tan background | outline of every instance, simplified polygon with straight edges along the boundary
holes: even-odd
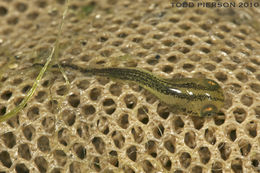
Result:
[[[260,172],[260,63],[259,8],[172,8],[169,1],[152,1],[138,0],[134,1],[104,0],[96,2],[92,1],[71,0],[70,6],[60,41],[61,45],[59,59],[83,66],[95,64],[109,66],[127,66],[145,68],[163,77],[207,77],[215,80],[224,88],[226,100],[225,106],[222,110],[224,117],[200,118],[171,113],[155,98],[138,86],[102,78],[85,76],[75,71],[64,69],[71,83],[67,86],[60,71],[48,71],[41,82],[33,98],[17,116],[6,122],[0,124],[0,171],[5,172],[91,172],[199,172]],[[59,24],[65,5],[65,0],[0,0],[0,117],[21,102],[39,72],[40,68],[27,68],[36,62],[45,62],[57,37]]]

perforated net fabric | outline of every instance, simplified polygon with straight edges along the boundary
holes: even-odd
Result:
[[[59,60],[85,67],[92,65],[105,66],[137,67],[147,69],[158,75],[166,78],[181,77],[206,77],[217,81],[225,91],[225,105],[222,111],[224,116],[202,118],[173,113],[159,100],[137,85],[111,80],[106,78],[86,76],[74,70],[63,69],[71,84],[67,84],[59,70],[49,69],[44,76],[33,97],[18,115],[0,124],[0,172],[130,172],[172,172],[176,173],[187,172],[210,172],[214,173],[227,172],[260,172],[260,70],[259,8],[173,8],[169,1],[123,1],[113,0],[89,1],[71,0],[60,41]],[[65,5],[65,0],[35,0],[31,1],[21,0],[0,0],[0,9],[0,116],[4,115],[21,102],[32,85],[41,68],[31,67],[32,63],[45,63],[58,34],[58,27]]]

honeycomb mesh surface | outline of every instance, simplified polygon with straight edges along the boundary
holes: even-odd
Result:
[[[66,83],[61,73],[54,69],[48,70],[41,81],[33,97],[18,115],[0,124],[0,172],[49,172],[53,173],[64,172],[172,172],[176,173],[189,172],[197,173],[204,172],[218,173],[223,172],[260,172],[260,61],[259,8],[172,8],[170,1],[126,0],[122,1],[116,0],[86,1],[71,0],[60,41],[59,61],[85,66],[93,65],[106,66],[137,67],[147,69],[160,76],[169,78],[176,77],[206,77],[217,81],[225,91],[225,105],[222,111],[225,116],[202,118],[173,113],[161,102],[139,86],[131,84],[99,77],[91,77],[72,70],[64,69],[70,84]],[[29,67],[36,62],[45,63],[58,34],[58,27],[65,5],[65,0],[0,0],[0,117],[9,111],[21,102],[32,85],[40,69]]]

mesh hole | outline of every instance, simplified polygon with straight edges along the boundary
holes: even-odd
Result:
[[[197,16],[191,16],[189,19],[190,21],[195,22],[196,22],[196,23],[200,21],[200,18]]]
[[[136,146],[130,146],[126,151],[126,153],[129,159],[135,162],[137,158],[137,150]]]
[[[252,72],[252,73],[256,72],[256,69],[253,67],[249,65],[247,65],[246,68],[248,70]]]
[[[39,108],[36,106],[32,106],[34,107],[30,107],[27,112],[27,116],[30,120],[34,120],[38,118],[39,118],[39,113],[40,115],[39,111],[40,112]]]
[[[120,40],[116,40],[112,42],[112,45],[118,47],[124,43]]]
[[[215,75],[215,76],[219,81],[223,82],[227,81],[228,78],[226,74],[221,72],[217,72]]]
[[[204,66],[204,68],[210,71],[214,71],[216,68],[216,66],[210,63],[205,63]]]
[[[114,113],[116,109],[116,105],[113,99],[106,99],[103,101],[103,105],[106,113],[110,115]]]
[[[38,0],[36,3],[36,5],[40,8],[44,8],[48,5],[47,4],[46,2],[42,0]]]
[[[159,124],[155,129],[154,127],[153,133],[154,137],[158,139],[162,137],[164,133],[165,128],[164,127],[162,124]]]
[[[131,132],[135,141],[135,142],[140,143],[142,142],[145,134],[142,128],[140,127],[133,127],[131,130]]]
[[[72,94],[68,97],[68,101],[71,106],[76,108],[76,106],[77,108],[80,103],[80,96],[76,94]]]
[[[260,63],[259,59],[258,59],[252,58],[254,59],[250,59],[251,62],[257,65],[260,65]]]
[[[12,84],[16,86],[22,83],[23,81],[23,79],[19,78],[15,79],[12,81]]]
[[[195,66],[191,64],[187,64],[187,63],[183,65],[183,69],[189,72],[193,71],[195,67]]]
[[[251,145],[247,140],[241,139],[238,144],[238,145],[240,149],[241,155],[244,156],[248,156],[249,152],[250,153],[252,146]]]
[[[208,31],[212,28],[211,27],[209,24],[205,23],[204,23],[200,25],[200,28],[206,31]]]
[[[213,57],[215,56],[211,57],[210,56],[211,60],[212,60],[216,62],[217,63],[219,63],[223,60],[219,57]]]
[[[236,173],[241,172],[243,172],[243,166],[242,168],[243,163],[242,165],[242,160],[238,158],[237,158],[233,160],[232,159],[231,166],[232,170]]]
[[[68,129],[63,128],[59,130],[58,133],[58,139],[59,143],[63,145],[64,146],[65,146],[69,145],[71,140],[69,135],[70,133]]]
[[[7,20],[7,23],[10,25],[14,25],[18,24],[19,20],[19,18],[14,16],[11,17],[10,16]]]
[[[51,133],[55,130],[55,119],[52,117],[45,117],[42,121],[42,125],[46,132]]]
[[[132,40],[132,42],[139,43],[140,43],[144,40],[143,39],[142,37],[134,37]]]
[[[174,153],[175,151],[175,138],[171,138],[173,139],[167,140],[164,142],[164,146],[170,153]]]
[[[28,5],[24,3],[20,2],[16,3],[15,6],[16,10],[20,12],[24,12],[28,9]]]
[[[171,73],[173,71],[173,67],[169,65],[165,65],[162,70],[163,72],[167,73]]]
[[[166,59],[170,62],[176,63],[178,60],[176,56],[174,55],[170,56]]]
[[[73,145],[73,149],[79,159],[80,158],[82,161],[85,157],[86,159],[86,151],[85,147],[84,147],[80,144],[76,143]]]
[[[110,93],[115,96],[120,96],[122,92],[122,86],[116,83],[114,84],[112,84],[109,88]]]
[[[259,163],[260,161],[256,159],[252,159],[251,161],[251,165],[254,167],[255,167],[256,170],[259,166]]]
[[[5,100],[9,100],[11,98],[12,94],[12,92],[8,90],[9,91],[5,91],[1,94],[1,98]]]
[[[24,135],[27,140],[31,141],[34,137],[36,132],[35,128],[31,125],[28,125],[24,127],[23,128],[22,130]]]
[[[224,64],[225,68],[229,69],[229,70],[233,71],[237,68],[236,64]]]
[[[87,116],[94,114],[96,111],[95,107],[92,105],[86,105],[82,107],[82,109],[83,113]]]
[[[128,119],[129,115],[127,114],[122,114],[119,118],[118,123],[121,128],[126,129],[129,127],[129,120]]]
[[[90,95],[90,99],[94,101],[98,100],[101,96],[101,90],[98,88],[93,88],[90,92],[89,97]]]
[[[27,18],[30,20],[36,20],[38,18],[39,14],[38,12],[34,11],[32,12],[31,12],[27,14]]]
[[[99,131],[106,135],[109,133],[109,125],[108,121],[106,117],[102,117],[98,119],[97,122],[97,127]]]
[[[119,167],[118,155],[116,151],[113,150],[109,152],[109,163],[114,166],[117,167]]]
[[[64,151],[62,150],[55,150],[53,153],[54,158],[59,166],[64,166],[65,165],[67,161],[67,157]]]
[[[235,94],[239,94],[242,90],[240,85],[236,83],[231,83],[230,86],[230,90]]]
[[[232,129],[229,129],[227,133],[230,140],[234,142],[236,140],[237,136],[236,129],[234,128],[230,128]]]
[[[51,100],[47,103],[47,107],[50,112],[54,114],[58,113],[59,111],[59,104],[57,100]]]
[[[17,173],[29,173],[30,172],[29,169],[25,166],[26,165],[22,163],[20,164],[21,163],[15,165],[15,169]]]
[[[30,160],[32,156],[31,155],[30,149],[28,145],[29,144],[20,144],[18,147],[18,155],[22,158],[26,160]]]
[[[169,107],[167,105],[159,103],[157,108],[157,112],[161,118],[162,117],[163,119],[167,119],[169,117],[170,113]]]
[[[100,165],[100,161],[98,157],[96,157],[93,159],[93,163],[92,164],[95,170],[99,172],[100,170],[101,172],[101,168],[102,169]]]
[[[197,165],[195,166],[193,166],[191,170],[191,173],[202,173],[203,171],[202,167]]]
[[[119,132],[115,131],[112,133],[112,138],[114,143],[116,147],[120,149],[124,146],[125,141],[125,137]]]
[[[49,140],[47,136],[42,136],[38,138],[37,141],[37,146],[39,150],[43,152],[47,152],[50,151],[50,147]]]
[[[246,129],[249,136],[253,138],[257,136],[257,123],[254,121],[250,121],[250,122],[246,124]]]
[[[185,133],[184,142],[187,146],[193,149],[196,147],[196,134],[192,131]]]
[[[260,81],[260,74],[258,75],[256,75],[257,80]]]
[[[184,124],[185,126],[183,119],[182,121],[181,117],[176,117],[173,122],[173,127],[177,133],[179,133],[183,130]]]
[[[16,144],[16,136],[11,132],[6,132],[8,133],[4,133],[1,137],[6,147],[11,148],[13,148]]]
[[[0,6],[0,16],[4,16],[8,13],[8,9],[6,7],[2,6]]]
[[[209,149],[207,148],[209,147],[200,147],[198,152],[199,152],[200,159],[203,164],[207,164],[209,161],[211,157],[211,154]]]
[[[136,106],[137,102],[137,98],[132,94],[129,94],[124,97],[124,101],[126,105],[127,108],[132,109]]]
[[[180,163],[184,168],[188,168],[190,166],[191,162],[191,157],[189,153],[185,152],[181,153],[181,154],[179,158]]]
[[[44,157],[42,156],[38,156],[40,157],[36,157],[34,160],[35,163],[37,167],[40,172],[47,172],[48,168],[48,163]]]
[[[4,166],[8,168],[10,168],[12,166],[12,162],[10,156],[10,154],[6,151],[2,151],[0,154],[0,160],[3,165]]]
[[[145,147],[148,154],[155,158],[157,157],[157,150],[156,152],[157,148],[155,141],[149,140],[146,144],[145,142]]]
[[[221,157],[223,160],[227,160],[229,157],[231,153],[231,149],[232,151],[231,147],[226,143],[222,142],[218,145],[218,149],[220,152]]]
[[[153,58],[151,58],[147,60],[147,63],[151,65],[156,65],[158,62],[158,60]]]
[[[19,97],[17,98],[16,98],[14,102],[15,106],[17,106],[23,101],[24,97]],[[27,104],[26,105],[27,107]]]
[[[199,130],[203,127],[205,120],[205,118],[197,117],[192,117],[192,119],[195,129]]]
[[[61,168],[53,168],[51,172],[52,173],[61,173]]]
[[[0,106],[0,116],[4,115],[6,112],[7,108],[5,106],[1,105]]]
[[[187,40],[184,40],[184,44],[185,43],[190,46],[193,46],[195,44],[193,40],[189,39],[185,39]]]
[[[144,94],[146,98],[146,102],[150,104],[152,104],[156,102],[158,100],[155,95],[152,94],[146,90],[145,89]]]
[[[89,87],[90,83],[88,80],[82,80],[77,83],[77,87],[80,89],[85,90]]]
[[[244,83],[245,83],[249,80],[248,79],[247,75],[241,72],[237,74],[236,73],[236,78],[240,81]]]
[[[243,105],[244,104],[246,106],[250,107],[253,103],[253,98],[247,94],[243,94],[245,95],[242,95],[241,99],[240,99]]]
[[[163,38],[163,35],[162,34],[155,34],[151,37],[158,40],[160,40],[161,38]],[[168,42],[168,43],[166,43],[166,44],[170,45],[171,43]],[[165,44],[165,43],[164,43]],[[168,43],[169,43],[169,44]],[[174,43],[173,43],[174,44]],[[166,45],[167,46],[167,45]]]
[[[173,40],[166,39],[168,40],[164,40],[163,39],[162,44],[166,46],[171,47],[176,44],[175,43]]]
[[[201,51],[206,54],[210,53],[210,49],[206,48],[207,47],[204,47],[200,48]]]
[[[260,116],[260,106],[256,106],[254,109],[256,115],[256,119],[257,117],[259,120]]]
[[[149,120],[148,112],[149,112],[148,108],[144,106],[143,106],[139,108],[138,109],[137,116],[138,120],[144,124],[148,124]]]
[[[213,145],[217,142],[216,141],[215,130],[212,128],[207,128],[205,131],[204,136],[207,142]]]
[[[64,110],[62,113],[62,117],[64,122],[65,122],[66,125],[71,126],[75,123],[76,117],[75,113],[71,110]]]
[[[61,86],[59,86],[59,87],[56,91],[57,94],[61,96],[64,96],[68,91],[68,90],[67,86],[63,85]]]
[[[22,93],[27,93],[31,88],[31,86],[29,85],[27,85],[22,88]]]
[[[94,137],[92,140],[92,144],[93,144],[96,150],[99,154],[103,154],[105,150],[105,143],[102,138],[98,137]]]
[[[178,47],[177,50],[184,54],[188,53],[189,51],[190,53],[190,49],[187,47]]]
[[[239,123],[241,123],[245,120],[246,116],[246,111],[242,108],[236,108],[233,112],[233,113],[235,116],[236,121]]]
[[[142,164],[143,170],[147,173],[154,172],[155,170],[155,169],[151,162],[147,160],[144,160]]]
[[[162,165],[166,170],[170,171],[171,169],[172,163],[170,159],[167,155],[164,155],[159,158],[159,159]]]
[[[214,119],[215,124],[218,126],[220,126],[220,125],[224,124],[225,120],[225,117],[221,116],[215,116]]]
[[[211,169],[212,173],[222,173],[222,163],[220,162],[216,162],[212,163],[212,168]]]
[[[130,166],[126,165],[124,165],[123,168],[124,173],[135,173],[135,172]]]
[[[231,48],[236,48],[236,45],[234,44],[230,41],[229,40],[225,40],[225,44]],[[237,58],[237,57],[236,56],[236,58]],[[231,59],[232,59],[232,58],[231,57]]]

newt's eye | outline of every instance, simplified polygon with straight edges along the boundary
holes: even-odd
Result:
[[[209,116],[216,114],[217,110],[216,106],[211,104],[208,104],[204,106],[201,110],[201,115],[202,117]]]
[[[220,87],[218,83],[212,80],[208,79],[205,80],[205,85],[210,88],[215,89],[219,89]]]

